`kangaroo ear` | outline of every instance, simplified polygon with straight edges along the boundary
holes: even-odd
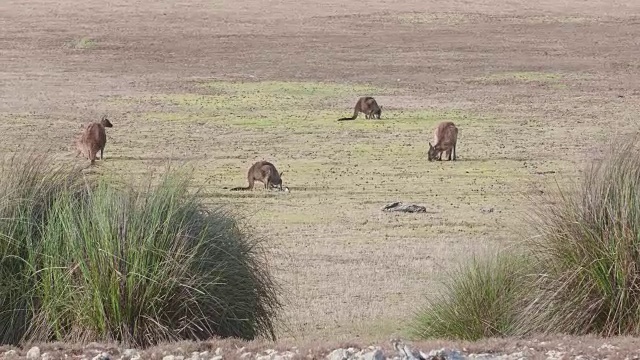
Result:
[[[381,109],[384,107],[381,105],[380,108]]]

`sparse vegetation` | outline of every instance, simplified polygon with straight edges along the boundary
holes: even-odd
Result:
[[[251,339],[261,335],[274,337],[274,317],[279,307],[275,286],[267,270],[260,243],[242,232],[233,218],[222,210],[204,210],[195,194],[189,194],[189,178],[181,173],[171,173],[162,178],[159,184],[142,192],[130,186],[102,180],[86,181],[81,170],[71,167],[50,165],[45,159],[14,157],[0,172],[0,194],[3,200],[0,209],[0,248],[2,255],[0,266],[0,342],[14,344],[23,341],[113,341],[142,346],[170,340],[208,338],[212,336],[230,336]]]
[[[523,273],[518,261],[510,259],[480,263],[474,260],[464,271],[455,274],[450,281],[444,296],[430,300],[427,307],[418,317],[415,334],[423,338],[444,337],[472,340],[490,336],[542,333],[594,334],[604,336],[640,334],[640,210],[640,153],[637,142],[631,142],[612,151],[606,159],[596,162],[587,172],[582,185],[573,191],[561,191],[543,204],[531,219],[535,235],[526,245],[534,265],[525,267],[529,273]],[[521,293],[522,284],[527,284],[527,294]]]

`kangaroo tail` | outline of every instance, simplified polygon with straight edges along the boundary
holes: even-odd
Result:
[[[359,111],[358,112],[358,107],[357,104],[354,110],[354,113],[352,117],[346,117],[338,119],[338,121],[351,120],[355,120],[357,118]]]
[[[230,189],[230,191],[236,191],[249,190],[249,187],[237,187]]]

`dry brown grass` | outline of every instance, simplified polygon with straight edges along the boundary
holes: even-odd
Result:
[[[0,154],[16,151],[22,145],[40,144],[65,158],[79,124],[107,113],[114,123],[98,173],[139,175],[149,168],[163,168],[165,160],[191,161],[214,202],[227,202],[245,211],[249,223],[267,235],[274,253],[272,265],[286,288],[289,302],[280,336],[299,339],[376,339],[398,334],[433,285],[445,269],[475,253],[519,242],[511,230],[520,226],[518,218],[527,209],[526,194],[541,190],[547,181],[564,180],[578,175],[584,161],[601,154],[601,144],[612,135],[637,132],[639,63],[636,18],[640,4],[629,0],[612,6],[609,1],[492,1],[382,1],[344,3],[337,1],[281,1],[265,10],[263,1],[113,1],[111,7],[97,1],[10,1],[0,2]],[[293,192],[286,196],[266,195],[259,191],[234,197],[221,187],[243,186],[246,168],[257,159],[272,160]],[[435,123],[452,119],[460,128],[458,163],[427,163],[425,151]],[[336,118],[349,114],[357,97],[371,94],[384,106],[383,121],[336,123]],[[427,215],[382,214],[378,209],[387,202],[399,200],[427,205]],[[229,93],[220,101],[220,87],[202,86],[218,79]],[[229,85],[233,81],[277,81],[260,85]],[[252,109],[251,98],[268,109]],[[496,208],[493,213],[482,213],[484,207]],[[46,124],[48,133],[34,132]],[[241,110],[222,106],[230,102]]]

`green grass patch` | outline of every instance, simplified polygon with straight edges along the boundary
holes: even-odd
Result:
[[[68,48],[82,50],[91,49],[96,47],[97,46],[97,42],[93,39],[86,37],[81,37],[83,38],[74,39],[67,42],[66,45]]]
[[[358,96],[380,93],[381,89],[365,86],[352,86],[333,84],[286,82],[252,82],[246,83],[224,82],[211,82],[199,85],[210,94],[169,94],[146,96],[129,100],[157,104],[172,105],[184,108],[200,110],[210,113],[215,112],[224,112],[239,115],[253,114],[264,115],[285,110],[303,110],[310,112],[319,110],[318,102],[321,102],[346,96],[355,96],[354,103]]]
[[[255,95],[256,98],[265,98],[270,99],[275,98],[275,94],[291,99],[302,99],[311,97],[318,98],[327,98],[338,97],[360,93],[364,94],[369,93],[379,93],[382,89],[370,86],[356,85],[345,85],[333,83],[309,82],[287,82],[277,81],[255,82],[216,82],[203,83],[202,86],[214,92],[230,96],[241,97],[245,98],[249,95]]]
[[[131,98],[123,98],[111,99],[117,103],[139,104],[171,110],[146,112],[142,118],[172,121],[204,121],[248,129],[284,129],[302,134],[331,129],[369,130],[379,132],[410,130],[421,130],[435,125],[439,121],[450,120],[456,122],[484,122],[496,120],[487,116],[449,109],[406,110],[383,106],[382,120],[367,120],[362,113],[355,121],[337,122],[337,118],[353,114],[353,105],[337,108],[335,104],[347,97],[355,102],[359,96],[383,94],[388,90],[367,86],[320,83],[294,82],[208,82],[199,86],[208,93],[202,94],[163,94]]]
[[[221,208],[205,209],[196,194],[189,192],[190,177],[178,172],[167,173],[157,181],[157,185],[144,187],[100,178],[87,179],[80,169],[64,165],[54,166],[44,157],[13,157],[0,171],[0,255],[0,342],[7,344],[54,341],[118,341],[124,344],[142,346],[180,339],[203,340],[215,336],[251,339],[261,336],[273,337],[274,319],[279,306],[276,289],[268,271],[261,243],[241,230],[234,218]]]

